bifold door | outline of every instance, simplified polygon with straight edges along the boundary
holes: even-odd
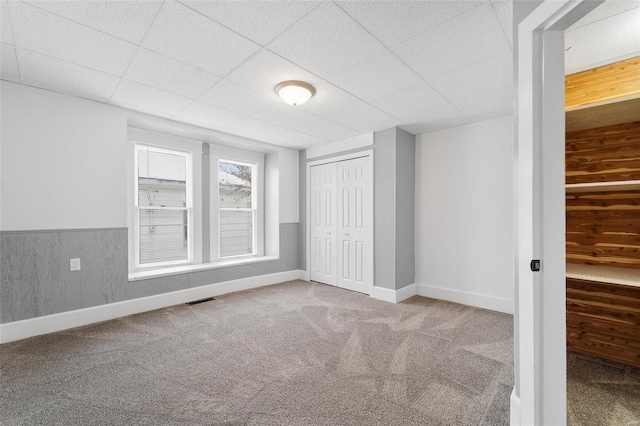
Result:
[[[373,240],[372,165],[371,156],[311,167],[311,264],[311,279],[351,290],[370,294],[373,281]]]
[[[310,167],[311,191],[310,209],[311,253],[311,280],[336,285],[337,254],[336,247],[336,222],[337,210],[336,203],[337,187],[336,183],[337,163],[332,163]]]

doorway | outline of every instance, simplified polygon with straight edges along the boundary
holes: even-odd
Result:
[[[360,154],[360,157],[316,162],[309,167],[310,186],[310,279],[349,290],[370,294],[373,286],[373,193],[372,156]]]

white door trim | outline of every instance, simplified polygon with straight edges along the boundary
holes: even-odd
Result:
[[[515,199],[515,319],[516,385],[512,397],[511,414],[512,424],[532,425],[547,424],[562,425],[566,423],[566,364],[564,242],[564,30],[600,3],[596,1],[574,0],[545,0],[518,25],[516,81],[517,97],[515,124],[514,165],[517,179]],[[531,272],[529,262],[534,258],[543,260],[541,272]]]

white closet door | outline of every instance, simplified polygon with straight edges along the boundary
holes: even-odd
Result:
[[[373,230],[372,173],[372,162],[370,156],[337,163],[337,183],[338,195],[337,210],[338,214],[337,243],[337,266],[338,270],[337,285],[346,289],[371,294],[373,282]]]
[[[310,218],[311,244],[310,251],[311,258],[310,267],[311,271],[310,276],[311,280],[333,285],[337,285],[337,267],[336,263],[337,257],[336,233],[337,229],[336,219],[337,213],[336,194],[337,190],[336,177],[337,163],[331,163],[310,167],[310,177],[311,181],[310,190]]]

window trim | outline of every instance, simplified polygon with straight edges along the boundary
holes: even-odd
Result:
[[[185,273],[192,271],[214,269],[234,266],[242,264],[274,260],[280,258],[277,250],[266,255],[265,245],[267,228],[265,222],[267,218],[265,202],[267,172],[266,165],[267,153],[234,148],[188,137],[164,133],[160,131],[128,126],[127,131],[128,144],[127,149],[127,190],[128,246],[129,282],[147,278]],[[136,265],[135,254],[139,248],[134,247],[135,235],[134,230],[137,183],[136,172],[136,145],[143,145],[171,151],[180,151],[190,153],[192,160],[191,169],[192,187],[191,256],[190,263],[184,262],[178,265],[155,266],[147,267]],[[217,192],[218,178],[217,163],[218,157],[243,163],[256,163],[257,189],[256,193],[258,209],[255,227],[257,250],[253,255],[220,258],[217,239],[218,231],[218,201]],[[209,208],[208,218],[203,218],[204,199],[203,190],[208,187],[209,193],[207,204]],[[203,182],[203,170],[208,166],[210,174],[208,182]],[[204,257],[205,238],[209,238],[209,257]],[[203,150],[203,142],[209,145],[208,162]],[[204,226],[207,220],[209,224],[209,232],[205,234]],[[275,206],[279,205],[276,199]]]
[[[193,237],[194,233],[193,226],[194,222],[193,217],[193,157],[191,152],[178,149],[164,147],[138,142],[134,142],[134,170],[133,177],[134,185],[133,216],[134,232],[133,230],[134,242],[133,246],[134,252],[134,269],[138,271],[159,268],[184,265],[193,263]],[[185,157],[186,165],[185,175],[186,183],[186,192],[185,196],[186,204],[184,208],[175,207],[143,206],[139,206],[139,147],[143,147],[155,152],[181,156]],[[152,210],[187,211],[187,259],[180,260],[153,262],[140,264],[140,210]]]

